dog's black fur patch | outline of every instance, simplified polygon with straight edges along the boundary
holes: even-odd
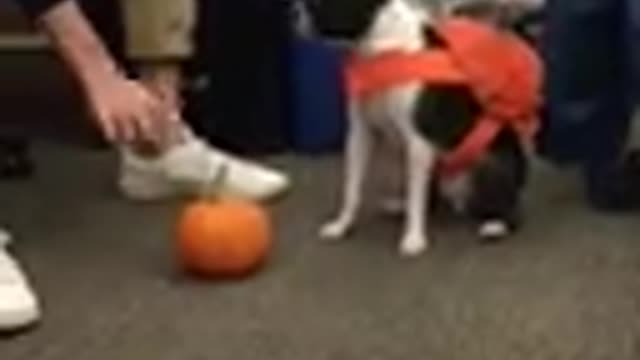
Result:
[[[430,86],[423,89],[418,99],[415,110],[414,123],[416,129],[433,143],[439,147],[447,150],[451,149],[461,142],[466,134],[471,130],[474,124],[475,116],[481,112],[481,108],[467,86]]]
[[[470,172],[472,190],[467,209],[470,216],[480,223],[489,220],[502,220],[513,229],[519,224],[519,197],[526,182],[528,170],[527,160],[517,135],[511,129],[505,129],[498,136],[481,162]],[[419,98],[414,119],[417,130],[435,144],[446,151],[455,148],[469,132],[475,123],[476,117],[480,115],[481,108],[468,88],[463,86],[438,86],[424,89]]]

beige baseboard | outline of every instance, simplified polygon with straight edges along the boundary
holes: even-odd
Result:
[[[38,34],[6,34],[0,34],[0,51],[14,51],[37,50],[44,50],[49,48],[49,43],[45,36]]]

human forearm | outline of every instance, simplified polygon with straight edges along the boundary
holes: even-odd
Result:
[[[35,20],[48,36],[60,55],[76,77],[80,80],[81,84],[86,87],[92,87],[102,82],[113,78],[118,69],[117,65],[82,13],[75,1],[67,0],[50,7]]]

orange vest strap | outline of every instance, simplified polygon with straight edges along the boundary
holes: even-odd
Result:
[[[487,117],[481,117],[469,134],[466,135],[461,143],[454,149],[450,152],[445,154],[441,160],[439,170],[441,175],[445,177],[454,177],[466,169],[477,163],[485,152],[487,145],[496,137],[503,126],[498,120]]]
[[[347,92],[350,96],[361,98],[366,97],[380,90],[413,82],[417,82],[433,84],[464,84],[468,81],[466,77],[451,60],[448,52],[435,50],[416,53],[408,53],[397,51],[392,51],[369,58],[352,57],[347,64],[345,72]]]

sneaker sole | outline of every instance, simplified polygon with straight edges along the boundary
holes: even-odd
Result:
[[[237,191],[229,190],[221,192],[223,196],[233,197],[261,203],[269,203],[276,202],[288,195],[291,190],[291,186],[290,182],[286,182],[276,190],[269,193],[268,194],[251,196],[246,194],[241,191]]]
[[[17,313],[11,316],[4,317],[0,322],[0,337],[9,337],[18,335],[31,330],[39,326],[42,320],[40,311],[36,310],[32,311],[25,311],[21,313]]]
[[[195,197],[199,196],[198,191],[188,190],[189,186],[182,188],[178,188],[178,185],[170,185],[161,188],[159,187],[151,191],[147,191],[131,190],[142,188],[137,186],[127,186],[125,180],[119,183],[119,188],[122,195],[129,200],[139,202],[156,202],[165,200]],[[226,196],[235,197],[263,203],[266,202],[275,202],[287,195],[292,187],[289,181],[278,189],[267,194],[252,196],[240,191],[236,191],[230,190],[221,192]]]
[[[129,200],[141,202],[150,202],[164,200],[177,196],[179,192],[175,187],[168,184],[164,185],[148,185],[151,183],[144,181],[131,180],[125,177],[118,182],[118,189],[123,196]]]

